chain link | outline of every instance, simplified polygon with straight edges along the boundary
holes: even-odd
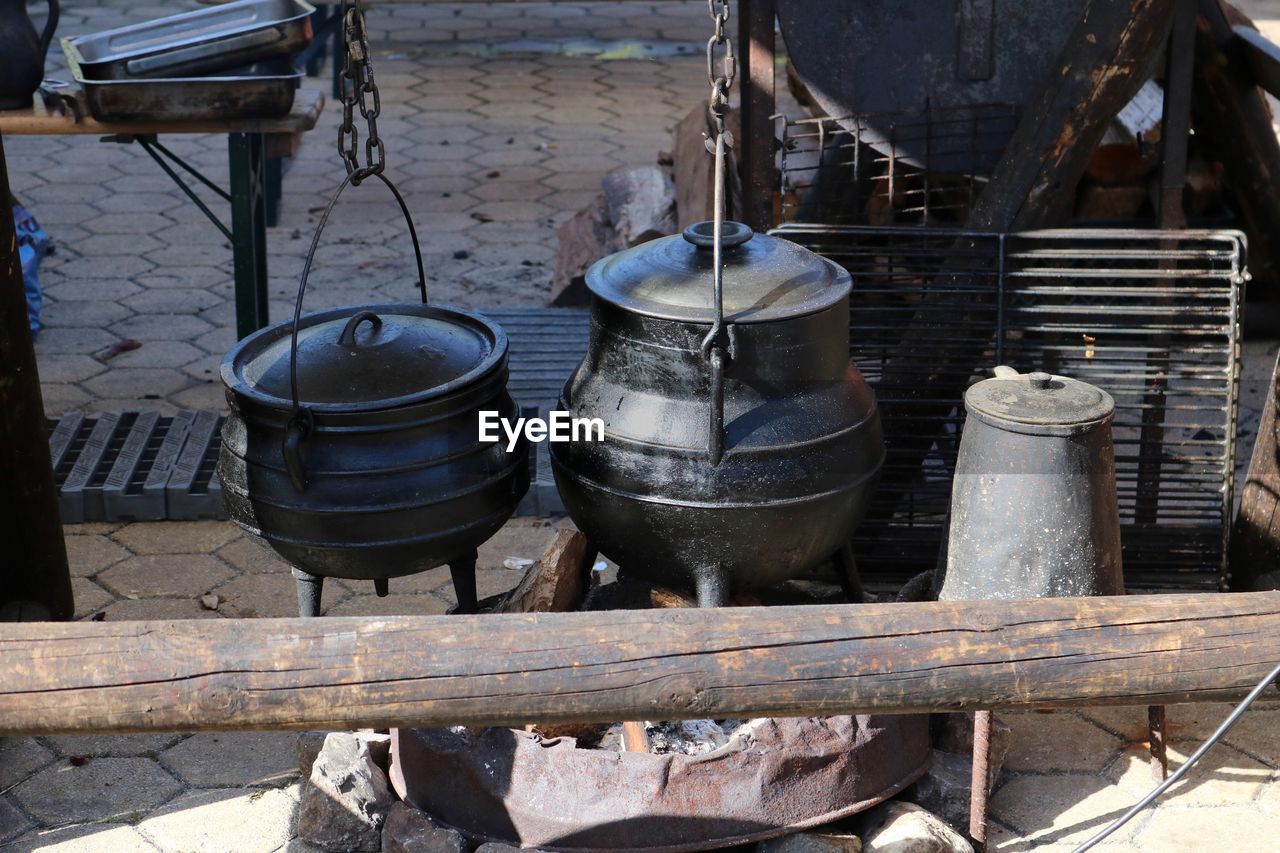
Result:
[[[385,145],[378,135],[377,120],[380,114],[380,96],[375,81],[371,61],[363,7],[360,0],[342,0],[343,36],[345,51],[343,71],[343,117],[338,136],[338,149],[352,184],[359,185],[365,178],[383,173],[385,165]],[[354,113],[358,109],[367,129],[367,137],[364,143],[364,163],[360,157],[360,132],[355,123]]]
[[[729,105],[729,93],[736,75],[736,60],[733,49],[733,41],[725,32],[730,16],[730,0],[707,0],[709,13],[714,25],[713,34],[708,40],[706,48],[706,63],[707,77],[711,90],[708,107],[718,136],[725,133],[724,117]],[[717,73],[717,56],[720,67]]]

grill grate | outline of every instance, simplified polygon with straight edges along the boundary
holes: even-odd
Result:
[[[1017,123],[1018,111],[1013,105],[991,104],[971,107],[926,111],[923,116],[914,114],[870,113],[837,117],[778,118],[777,133],[780,139],[781,221],[863,225],[960,225],[998,158]]]
[[[1233,487],[1238,381],[1238,307],[1245,274],[1243,236],[1233,231],[1058,230],[1005,235],[933,229],[790,224],[773,231],[845,265],[855,279],[851,307],[851,356],[879,396],[888,450],[882,487],[854,543],[861,571],[870,582],[895,585],[938,562],[963,414],[962,391],[996,363],[1082,378],[1109,391],[1117,402],[1114,432],[1127,585],[1134,588],[1225,588],[1225,563]]]

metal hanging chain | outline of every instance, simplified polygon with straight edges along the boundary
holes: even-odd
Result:
[[[352,183],[358,186],[365,178],[382,173],[385,166],[385,145],[378,135],[377,120],[380,114],[380,99],[371,62],[364,11],[360,0],[342,0],[344,50],[343,69],[344,92],[343,97],[343,117],[338,136],[338,149]],[[364,146],[364,164],[360,162],[359,131],[355,123],[354,114],[357,107],[368,129]]]

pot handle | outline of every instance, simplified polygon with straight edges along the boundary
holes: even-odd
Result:
[[[300,403],[297,378],[297,355],[301,313],[308,280],[320,239],[335,206],[347,187],[359,183],[353,180],[360,172],[348,173],[329,202],[319,221],[306,257],[295,302],[290,347],[290,387],[293,412],[287,425],[285,437],[282,443],[282,453],[291,479],[297,491],[306,491],[307,483],[302,447],[303,441],[314,430],[314,416],[311,410]],[[423,257],[417,233],[408,207],[394,183],[381,172],[374,172],[375,176],[391,191],[403,216],[412,243],[418,274],[418,285],[423,305],[428,301]],[[382,320],[371,312],[361,310],[350,319],[339,337],[339,343],[353,345],[356,326],[368,319],[380,327]],[[363,181],[367,174],[358,178]]]
[[[714,319],[712,327],[701,343],[701,353],[708,363],[710,375],[710,402],[708,428],[708,455],[713,466],[718,466],[722,460],[726,441],[724,425],[724,373],[728,343],[723,314],[723,267],[725,188],[725,158],[728,132],[722,130],[716,136],[712,150],[714,154],[713,211],[711,246],[712,252]]]
[[[39,39],[39,46],[42,63],[46,57],[58,24],[60,16],[60,8],[58,0],[48,0],[48,13],[46,21]]]

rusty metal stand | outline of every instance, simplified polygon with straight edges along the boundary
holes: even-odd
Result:
[[[976,853],[986,853],[987,817],[989,786],[989,771],[992,724],[992,711],[976,711],[974,718],[974,730],[971,769],[971,789],[968,833]]]
[[[27,310],[2,143],[0,139],[0,538],[6,551],[0,562],[0,621],[70,620],[74,613],[74,602],[52,468],[41,392]]]

